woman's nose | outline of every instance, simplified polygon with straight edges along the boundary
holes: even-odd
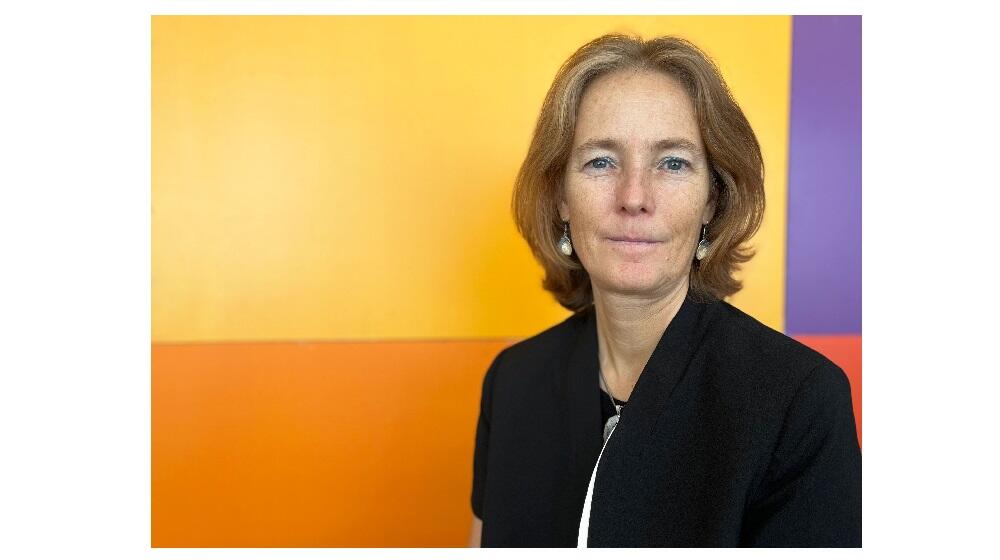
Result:
[[[648,170],[639,168],[635,166],[630,166],[625,169],[620,183],[617,187],[617,202],[620,210],[629,214],[653,213],[654,208],[653,199],[651,189],[651,175]]]

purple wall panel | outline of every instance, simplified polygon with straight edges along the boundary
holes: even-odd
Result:
[[[794,16],[793,22],[792,75],[788,191],[788,235],[785,331],[790,334],[861,333],[861,16]]]

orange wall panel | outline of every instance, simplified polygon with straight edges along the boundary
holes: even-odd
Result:
[[[402,547],[464,545],[471,519],[470,498],[475,427],[482,378],[491,359],[514,339],[485,341],[158,344],[152,346],[152,540],[155,547]],[[860,336],[800,336],[799,340],[823,353],[843,368],[850,379],[860,442],[861,436]]]
[[[154,344],[152,348],[152,543],[154,547],[323,547],[464,546],[471,520],[470,499],[475,428],[482,378],[493,357],[512,341],[427,342]]]

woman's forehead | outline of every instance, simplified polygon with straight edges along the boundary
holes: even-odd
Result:
[[[663,72],[648,70],[619,70],[602,75],[594,79],[585,87],[581,101],[581,108],[585,105],[604,102],[629,103],[654,102],[668,100],[675,103],[683,101],[687,105],[693,107],[687,91],[678,79]]]
[[[662,73],[645,71],[641,72],[615,72],[596,79],[585,91],[577,112],[574,145],[578,146],[597,138],[613,139],[624,145],[654,146],[669,139],[685,140],[696,146],[701,146],[699,129],[693,104],[685,90],[678,80]]]

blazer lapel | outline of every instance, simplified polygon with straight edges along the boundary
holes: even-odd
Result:
[[[596,321],[593,306],[586,311],[587,316],[583,323],[562,375],[561,398],[566,405],[567,419],[573,455],[573,484],[576,488],[582,485],[585,493],[593,467],[603,445],[601,419],[600,398],[598,378],[599,368]],[[580,494],[581,506],[584,494]]]
[[[639,378],[626,406],[605,455],[618,453],[623,449],[632,455],[639,455],[651,436],[657,420],[666,406],[670,395],[682,377],[704,333],[709,316],[709,305],[694,301],[689,294],[663,334]],[[595,310],[592,306],[587,311],[573,348],[557,380],[557,402],[563,403],[573,456],[572,495],[580,499],[580,506],[594,466],[603,446],[599,381],[599,362]]]
[[[613,448],[626,450],[632,457],[641,455],[651,436],[657,420],[668,405],[669,397],[685,373],[704,333],[709,315],[708,310],[711,305],[694,301],[689,294],[661,337],[642,372],[622,413],[619,425],[612,440],[617,439]]]

